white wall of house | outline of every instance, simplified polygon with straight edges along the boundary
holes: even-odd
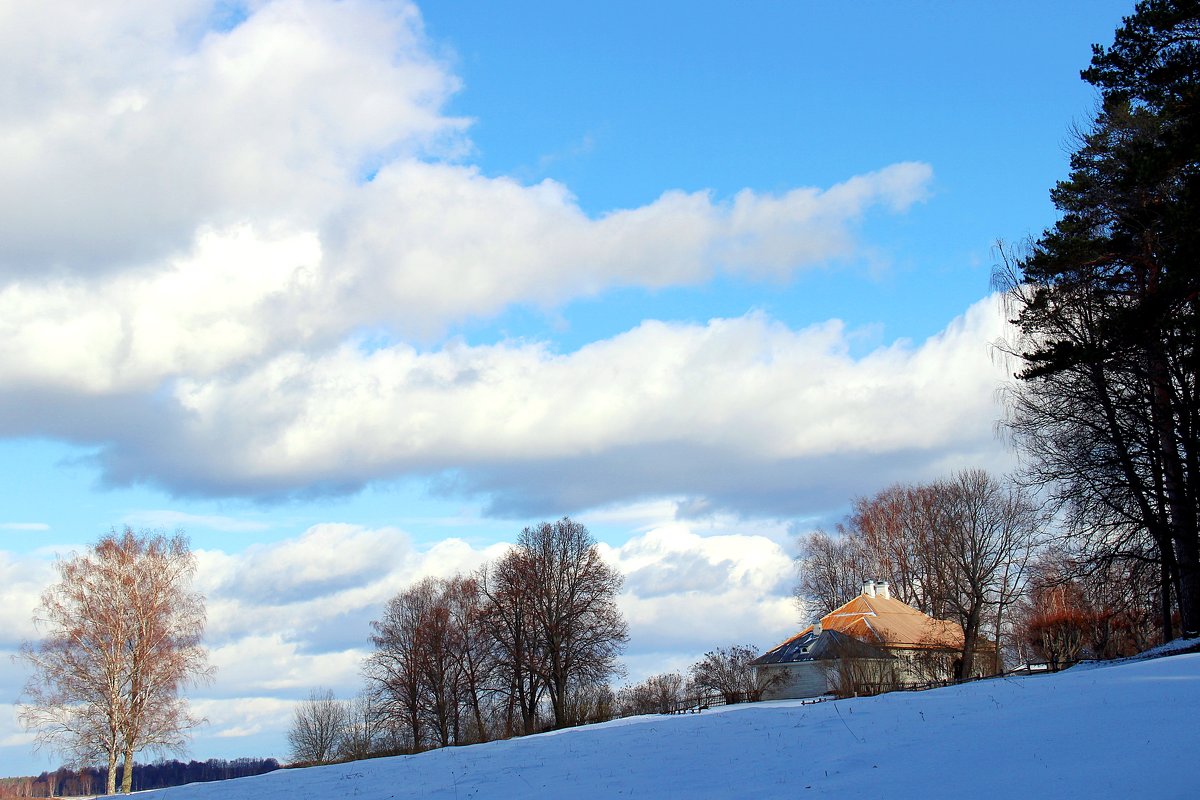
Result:
[[[817,662],[801,662],[803,663],[762,665],[755,668],[760,676],[783,676],[780,680],[767,689],[763,696],[764,700],[807,698],[823,695],[830,691],[830,677],[824,664]]]

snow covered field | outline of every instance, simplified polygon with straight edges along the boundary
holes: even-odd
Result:
[[[1200,798],[1195,774],[1200,731],[1200,653],[1149,660],[1081,667],[1059,674],[992,680],[918,693],[904,693],[803,706],[791,701],[729,707],[681,717],[645,716],[515,740],[318,768],[282,771],[252,778],[148,792],[141,797],[168,800],[301,800],[305,798],[438,798],[448,800],[475,798],[741,798],[745,797],[928,798]]]

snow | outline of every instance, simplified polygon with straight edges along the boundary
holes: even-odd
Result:
[[[257,777],[141,793],[146,800],[294,800],[355,797],[369,800],[555,797],[564,800],[631,797],[654,798],[957,798],[1191,798],[1199,796],[1194,771],[1200,714],[1200,652],[1015,678],[994,679],[940,689],[805,705],[789,700],[718,708],[696,715],[637,717],[514,740],[325,767],[281,771]]]

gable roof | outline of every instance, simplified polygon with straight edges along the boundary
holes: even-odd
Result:
[[[862,659],[891,660],[896,657],[886,651],[834,630],[825,630],[817,635],[811,627],[804,632],[790,639],[752,661],[750,665],[799,663],[845,658]]]

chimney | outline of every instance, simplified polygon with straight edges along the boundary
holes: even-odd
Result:
[[[819,637],[822,633],[822,627],[820,619],[819,619],[813,623],[812,628],[812,633],[814,637]]]
[[[875,584],[874,580],[866,580],[863,585],[862,594],[867,597],[876,597]]]
[[[890,596],[889,585],[887,581],[878,581],[875,585],[875,593],[877,597],[884,599],[891,599]]]

